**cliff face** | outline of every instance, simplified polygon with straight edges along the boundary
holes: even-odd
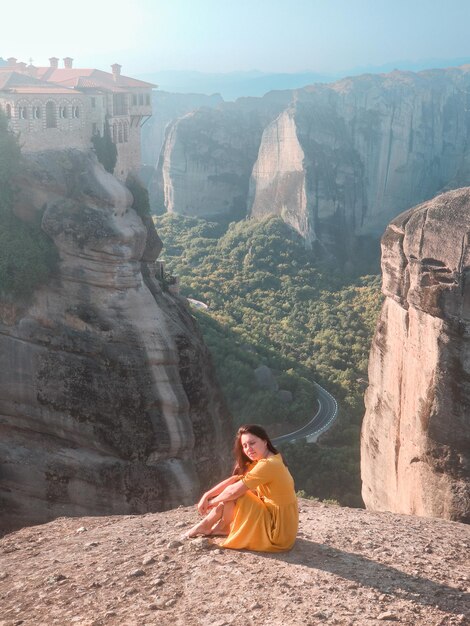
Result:
[[[470,424],[468,411],[470,396],[470,187],[444,194],[397,217],[389,226],[382,240],[383,291],[386,298],[373,342],[369,365],[369,387],[366,394],[366,413],[363,424],[361,448],[361,468],[364,500],[368,508],[470,521]]]
[[[270,124],[266,128],[263,133],[257,160],[252,173],[248,205],[253,207],[257,207],[256,216],[260,218],[274,214],[278,215],[297,230],[305,235],[310,239],[312,235],[311,230],[310,217],[307,205],[306,185],[304,165],[305,155],[299,140],[293,111],[286,110]]]
[[[223,100],[219,93],[210,96],[194,93],[186,94],[162,92],[157,90],[152,93],[152,104],[153,114],[142,127],[141,133],[142,139],[142,161],[144,165],[141,174],[148,189],[152,210],[157,211],[162,203],[160,186],[157,174],[158,170],[158,162],[164,141],[167,128],[174,120],[202,107],[211,108],[217,107]]]
[[[19,183],[18,212],[25,218],[43,210],[42,227],[52,237],[60,252],[59,276],[36,291],[31,305],[3,304],[0,310],[0,513],[4,527],[44,521],[62,515],[133,513],[158,510],[194,501],[202,485],[221,471],[227,438],[228,416],[214,381],[208,353],[184,301],[163,292],[151,269],[162,245],[150,222],[145,225],[131,208],[131,193],[89,156],[75,151],[35,155]]]
[[[159,202],[166,211],[197,217],[229,216],[233,219],[240,219],[246,216],[250,177],[258,152],[262,133],[266,124],[279,114],[289,101],[290,93],[282,92],[265,99],[248,98],[240,99],[236,104],[226,103],[215,109],[202,109],[188,114],[176,120],[168,126],[156,175],[161,193]]]
[[[195,171],[193,164],[201,150],[224,175],[240,175],[240,168],[229,155],[235,148],[243,154],[251,171],[249,192],[243,175],[230,192],[209,184],[215,170],[201,167],[197,170],[199,193],[198,215],[208,215],[221,208],[226,193],[226,210],[230,212],[231,200],[236,194],[245,201],[247,213],[254,217],[276,214],[282,215],[309,241],[319,240],[326,243],[344,242],[352,235],[380,236],[389,221],[400,212],[445,190],[470,183],[468,95],[470,84],[470,67],[415,73],[398,71],[385,75],[367,75],[343,80],[331,85],[316,85],[290,92],[268,94],[262,99],[241,99],[231,106],[231,113],[256,108],[260,128],[254,132],[247,128],[247,117],[240,116],[231,137],[227,124],[233,124],[233,117],[226,115],[227,105],[221,105],[211,116],[209,138],[224,137],[224,141],[197,140],[181,149],[184,136],[189,134],[196,139],[204,119],[195,115],[176,126],[164,145],[163,171],[178,173],[166,176],[164,200],[168,210],[185,214],[190,204],[187,198]],[[253,144],[248,151],[247,137]],[[274,98],[279,108],[271,107]]]
[[[218,94],[208,95],[193,93],[188,94],[172,93],[156,90],[152,92],[152,107],[153,113],[151,117],[142,127],[142,162],[148,165],[156,165],[158,161],[165,136],[165,131],[168,124],[174,120],[202,107],[214,108],[223,102],[223,98]]]

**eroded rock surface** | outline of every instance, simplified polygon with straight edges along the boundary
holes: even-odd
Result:
[[[389,221],[402,211],[443,191],[470,184],[470,155],[466,138],[468,131],[468,92],[470,88],[470,66],[442,70],[430,70],[417,73],[396,71],[389,74],[361,76],[342,80],[330,85],[316,85],[293,91],[273,92],[262,98],[245,98],[233,103],[224,103],[209,113],[198,113],[176,123],[163,146],[161,177],[164,181],[164,202],[168,211],[195,216],[229,215],[236,219],[242,214],[258,217],[274,214],[280,215],[300,232],[310,244],[316,241],[337,249],[340,255],[353,236],[380,237]]]
[[[67,515],[134,513],[159,510],[194,501],[203,486],[223,469],[227,438],[228,416],[214,379],[208,352],[184,300],[163,292],[152,268],[162,246],[150,220],[142,220],[131,208],[132,196],[115,178],[105,172],[93,157],[74,151],[33,155],[18,185],[20,190],[17,209],[24,219],[42,211],[42,228],[52,237],[60,252],[59,276],[36,291],[31,305],[5,304],[0,309],[0,514],[2,527],[11,527]]]
[[[366,393],[366,413],[362,429],[361,464],[364,502],[371,509],[440,517],[470,522],[470,187],[444,194],[402,214],[391,222],[382,240],[383,291],[386,297],[373,342],[369,365],[369,387]]]
[[[240,219],[246,216],[249,185],[253,166],[257,158],[262,133],[266,125],[281,112],[288,103],[291,97],[288,91],[261,98],[242,98],[236,103],[223,103],[216,109],[201,109],[180,117],[168,126],[160,158],[157,175],[161,192],[161,203],[167,211],[195,217],[218,217],[223,216]]]
[[[336,507],[300,500],[300,533],[294,549],[287,553],[271,554],[221,549],[203,537],[190,541],[181,540],[181,534],[198,518],[195,509],[180,508],[162,513],[134,516],[59,519],[46,525],[26,528],[0,539],[0,572],[1,626],[24,624],[79,624],[83,626],[132,626],[156,624],[164,626],[317,626],[323,624],[374,626],[383,622],[411,626],[468,626],[470,591],[468,565],[462,557],[470,547],[470,527],[454,522]]]

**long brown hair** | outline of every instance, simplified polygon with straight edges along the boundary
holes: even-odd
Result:
[[[245,474],[249,466],[252,462],[246,454],[244,453],[241,442],[241,436],[244,434],[251,434],[267,442],[267,449],[274,454],[278,454],[279,452],[272,443],[266,431],[262,426],[254,424],[247,424],[249,425],[244,425],[239,428],[236,434],[234,445],[234,451],[235,463],[233,471],[233,475],[241,474]]]

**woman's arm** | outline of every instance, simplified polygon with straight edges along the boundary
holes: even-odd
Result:
[[[214,497],[210,498],[210,500],[208,504],[210,508],[222,502],[231,501],[236,500],[247,492],[248,488],[242,481],[237,479],[237,482],[233,484],[227,486],[224,490]]]
[[[204,493],[199,502],[197,506],[198,510],[201,515],[204,515],[209,507],[208,504],[209,499],[213,498],[223,492],[226,488],[239,480],[239,476],[233,475],[216,485],[208,491]]]

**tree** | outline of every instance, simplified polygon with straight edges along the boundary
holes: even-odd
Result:
[[[102,136],[98,133],[93,136],[91,140],[98,160],[108,172],[112,174],[116,165],[117,159],[117,148],[112,140],[109,125],[108,117],[107,115],[105,122]]]

